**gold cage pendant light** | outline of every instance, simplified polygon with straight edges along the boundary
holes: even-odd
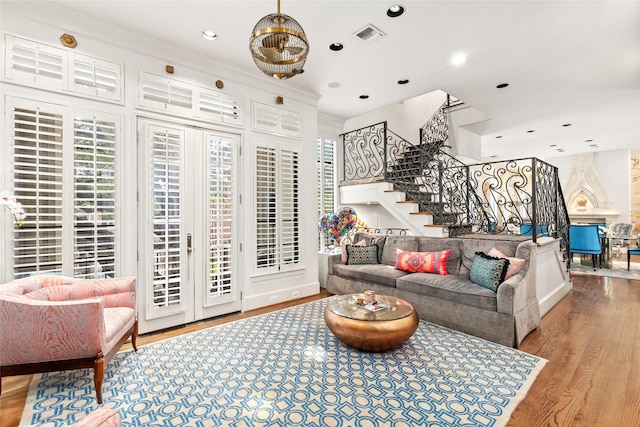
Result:
[[[278,6],[277,13],[264,16],[255,26],[251,35],[249,47],[255,63],[262,72],[277,79],[286,79],[301,73],[309,51],[309,44],[303,29],[299,23],[290,16],[280,13],[280,0],[277,1]]]

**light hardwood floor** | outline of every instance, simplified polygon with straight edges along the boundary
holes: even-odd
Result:
[[[515,427],[552,426],[625,427],[640,426],[640,281],[575,275],[573,279],[573,290],[543,318],[541,327],[530,334],[522,343],[521,350],[544,358],[549,361],[527,395],[514,412],[508,426]],[[31,376],[2,378],[2,395],[0,399],[0,427],[18,426]],[[139,346],[184,333],[322,298],[328,296],[324,291],[320,295],[241,314],[236,314],[156,334],[139,337]]]

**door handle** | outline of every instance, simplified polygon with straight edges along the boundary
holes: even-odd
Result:
[[[192,243],[192,237],[191,233],[188,233],[187,236],[187,254],[191,254],[193,252]]]

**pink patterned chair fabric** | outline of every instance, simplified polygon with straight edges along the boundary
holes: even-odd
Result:
[[[108,408],[99,408],[77,422],[72,427],[121,427],[122,425],[121,418],[116,410]]]
[[[102,403],[101,387],[104,376],[104,366],[130,336],[136,350],[137,327],[136,308],[136,280],[132,277],[105,279],[78,279],[61,276],[32,276],[0,285],[0,364],[1,376],[19,375],[33,373],[94,367],[94,379],[98,403]]]

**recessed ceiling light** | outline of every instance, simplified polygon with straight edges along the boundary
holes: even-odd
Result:
[[[217,35],[216,33],[210,30],[205,30],[201,32],[203,39],[214,41],[212,40],[216,40],[218,36]]]
[[[556,144],[553,144],[549,145],[549,147],[555,147],[558,145]]]
[[[561,125],[564,127],[568,127],[572,125],[573,124],[568,123],[566,124]]]
[[[397,17],[401,16],[404,12],[405,11],[404,7],[398,4],[391,6],[387,11],[387,16],[394,18]]]
[[[465,54],[455,54],[451,59],[451,63],[455,65],[459,65],[465,63],[467,58]]]
[[[501,83],[496,86],[496,88],[500,89],[508,87],[510,85],[507,83]]]
[[[587,142],[588,143],[593,141],[593,139],[589,139],[584,142]]]
[[[328,85],[329,88],[337,88],[341,86],[341,83],[339,82],[330,82]]]
[[[339,51],[343,49],[345,47],[340,43],[332,43],[329,47],[330,50],[335,51]]]
[[[498,139],[504,137],[500,135],[497,135],[499,136],[494,137]]]
[[[536,131],[534,130],[528,130],[527,133],[533,133]]]
[[[401,85],[405,85],[405,84],[409,83],[409,80],[407,79],[402,79],[397,81],[397,84]]]
[[[359,98],[365,100],[363,99],[368,99],[369,97],[369,95],[360,95]]]

